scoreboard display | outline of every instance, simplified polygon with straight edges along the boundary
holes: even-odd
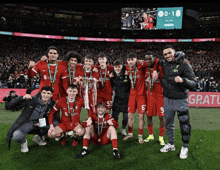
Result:
[[[146,8],[138,7],[140,8],[126,7],[121,9],[121,29],[126,30],[152,30],[173,29],[182,29],[183,9],[183,7],[164,7]]]
[[[157,8],[157,20],[156,29],[181,29],[182,27],[182,21],[183,7],[175,7],[171,8]]]

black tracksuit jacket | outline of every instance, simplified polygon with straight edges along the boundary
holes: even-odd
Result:
[[[175,61],[173,62],[168,62],[164,59],[160,59],[159,61],[159,65],[161,65],[163,69],[163,74],[161,82],[162,86],[164,90],[163,93],[165,97],[172,99],[187,99],[189,89],[193,89],[196,87],[197,83],[195,75],[188,61],[188,60],[185,59],[185,54],[181,51],[175,53]],[[183,83],[176,83],[175,81],[175,77],[177,76],[181,76],[179,77],[183,78]]]
[[[120,77],[119,75],[118,77],[113,69],[114,78],[113,76],[111,79],[112,88],[115,92],[114,102],[112,108],[113,112],[115,110],[121,112],[127,112],[128,102],[129,97],[130,93],[130,83],[129,76],[127,75],[125,75],[125,66],[123,66]]]

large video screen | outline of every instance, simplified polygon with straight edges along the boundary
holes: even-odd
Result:
[[[151,30],[170,29],[182,29],[182,27],[183,7],[179,7],[153,8],[133,8],[128,7],[124,8],[121,8],[121,29],[124,30]]]

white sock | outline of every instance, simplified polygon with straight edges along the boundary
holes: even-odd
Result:
[[[88,149],[88,147],[84,146],[83,145],[83,149],[89,150]]]

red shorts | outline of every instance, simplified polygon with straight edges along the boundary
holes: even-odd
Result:
[[[130,93],[128,104],[128,113],[135,113],[138,108],[138,113],[141,114],[145,114],[146,112],[146,97],[145,93],[144,95],[136,95],[135,93],[131,94],[133,93]]]
[[[105,103],[107,107],[105,108],[110,109],[112,108],[112,95],[110,94],[105,94],[101,93],[100,95],[98,92],[97,99],[97,103],[101,102],[105,102]]]
[[[107,137],[107,132],[105,132],[105,133],[101,135],[100,139],[102,140],[99,142],[98,141],[99,138],[97,133],[95,133],[91,140],[93,143],[93,144],[98,145],[105,145],[110,143],[112,141],[108,138]]]
[[[61,123],[63,122],[60,123],[56,126],[58,126],[64,131],[62,132],[70,131],[74,131],[74,130],[80,123],[79,122],[75,124],[70,125],[72,124],[70,123]]]
[[[157,116],[162,117],[164,116],[164,96],[160,96],[148,95],[148,99],[146,100],[148,100],[147,107],[147,114],[145,115],[150,116],[155,116],[159,115]]]

